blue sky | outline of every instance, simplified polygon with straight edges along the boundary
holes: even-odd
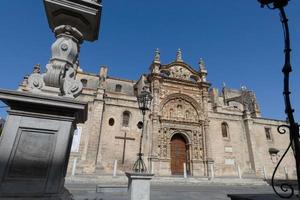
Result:
[[[214,87],[221,88],[223,82],[230,88],[240,88],[243,84],[249,89],[254,90],[261,107],[263,117],[281,119],[285,119],[282,92],[282,77],[281,70],[283,62],[283,44],[282,31],[278,12],[266,9],[261,9],[256,0],[231,1],[213,0],[206,1],[200,0],[190,0],[186,1],[174,0],[104,0],[99,40],[95,42],[85,42],[82,46],[80,58],[81,66],[85,71],[98,73],[100,66],[104,65],[109,67],[109,76],[131,79],[137,79],[143,73],[147,73],[156,48],[160,48],[162,63],[168,63],[174,60],[178,48],[182,48],[184,61],[196,68],[200,57],[204,58],[208,72],[208,79]],[[1,18],[0,35],[1,40],[0,53],[0,65],[1,69],[0,88],[16,89],[25,74],[29,74],[36,63],[40,63],[44,68],[50,56],[50,47],[55,38],[48,26],[42,0],[19,0],[9,1],[1,1],[0,14]],[[300,120],[300,94],[299,90],[300,64],[300,1],[292,0],[287,8],[290,23],[292,43],[292,62],[294,69],[291,82],[293,104],[296,111],[296,119]],[[5,109],[0,109],[0,116],[5,117]]]

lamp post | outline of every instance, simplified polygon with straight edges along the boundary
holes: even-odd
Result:
[[[292,67],[290,61],[290,55],[291,51],[288,21],[284,8],[284,7],[288,5],[289,0],[258,0],[262,7],[267,7],[271,9],[279,9],[284,32],[285,50],[284,49],[285,57],[285,62],[282,71],[284,75],[284,92],[283,92],[285,104],[285,113],[286,113],[289,125],[283,125],[279,126],[277,130],[281,134],[285,134],[287,129],[289,129],[290,138],[290,142],[288,147],[279,161],[273,173],[272,178],[272,186],[274,190],[277,195],[283,198],[291,198],[294,194],[294,190],[293,186],[287,183],[280,184],[280,188],[285,194],[280,194],[276,189],[274,183],[274,178],[278,168],[290,148],[293,150],[296,164],[297,178],[298,188],[298,197],[299,199],[300,185],[300,153],[299,130],[299,124],[295,122],[294,114],[294,110],[291,104],[290,95],[291,93],[289,89],[289,76],[292,71]]]
[[[146,91],[142,91],[137,97],[139,108],[142,112],[143,118],[142,128],[142,132],[140,137],[139,152],[137,155],[138,157],[137,161],[134,163],[133,170],[134,171],[138,173],[143,173],[147,172],[147,169],[142,157],[143,157],[142,148],[142,143],[144,131],[144,127],[145,117],[146,111],[150,109],[152,98],[150,92]]]

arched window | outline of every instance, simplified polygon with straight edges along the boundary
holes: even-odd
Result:
[[[122,90],[122,85],[118,84],[117,84],[115,88],[115,92],[121,92]]]
[[[123,127],[128,127],[129,125],[130,116],[130,112],[126,111],[124,112],[123,113],[123,119],[122,123]]]
[[[221,125],[222,137],[225,138],[229,138],[228,125],[226,122],[223,122]]]

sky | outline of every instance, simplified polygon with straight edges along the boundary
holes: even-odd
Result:
[[[262,9],[256,0],[229,1],[217,0],[189,0],[185,1],[179,0],[103,0],[103,8],[99,40],[92,42],[84,42],[81,48],[80,63],[82,70],[98,74],[100,66],[109,66],[109,76],[127,79],[137,80],[141,74],[149,72],[149,67],[153,59],[155,49],[160,48],[162,64],[166,64],[175,60],[177,48],[182,48],[184,62],[197,69],[200,58],[204,58],[208,72],[208,79],[214,87],[221,89],[224,82],[226,87],[238,89],[244,86],[254,91],[259,102],[263,117],[275,119],[285,119],[284,108],[284,102],[282,94],[283,80],[281,70],[284,62],[283,49],[283,33],[277,10]],[[26,74],[30,74],[35,64],[39,63],[44,70],[51,55],[50,48],[55,39],[54,35],[49,28],[42,0],[6,0],[1,2],[0,13],[1,20],[0,31],[0,69],[0,88],[17,90],[18,85]],[[290,24],[292,45],[292,65],[294,70],[291,79],[292,102],[294,107],[296,120],[300,120],[300,90],[299,86],[300,70],[300,1],[291,0],[286,9]],[[0,108],[0,117],[6,117],[6,108]]]

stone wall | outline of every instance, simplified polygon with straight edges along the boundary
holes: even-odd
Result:
[[[138,121],[142,121],[142,115],[137,105],[136,92],[149,87],[153,95],[152,110],[146,114],[145,131],[143,144],[144,160],[149,170],[158,175],[171,175],[171,161],[170,148],[172,136],[177,133],[183,134],[188,144],[189,158],[189,168],[192,176],[207,176],[211,173],[207,162],[213,161],[215,175],[219,177],[238,177],[238,167],[243,177],[265,177],[270,178],[276,164],[288,145],[289,138],[288,134],[283,135],[277,134],[277,127],[286,122],[282,121],[261,118],[258,105],[254,95],[250,96],[254,102],[252,107],[244,107],[245,100],[238,97],[246,92],[227,89],[219,93],[217,89],[212,89],[208,95],[207,91],[210,86],[209,82],[201,82],[200,78],[190,81],[183,73],[181,77],[174,73],[181,73],[178,66],[182,66],[191,71],[182,71],[186,73],[194,73],[187,64],[175,63],[161,67],[166,74],[168,67],[172,68],[176,64],[172,77],[167,77],[155,74],[144,76],[138,81],[124,80],[107,76],[107,68],[101,68],[99,74],[93,74],[79,71],[76,78],[84,84],[83,92],[77,99],[88,103],[88,119],[86,123],[78,125],[81,129],[78,152],[72,152],[69,162],[68,175],[89,174],[112,174],[115,159],[118,163],[118,174],[130,170],[137,157],[141,131],[137,126]],[[295,168],[293,155],[290,151],[280,167],[277,178],[295,178]],[[130,117],[128,127],[123,126],[123,112],[128,112]],[[222,123],[227,123],[228,137],[222,137]],[[123,158],[124,140],[119,138],[125,136],[125,131],[127,139],[123,164]],[[44,92],[49,94],[58,92],[51,88],[44,88]],[[180,103],[187,113],[180,113],[176,108]],[[20,85],[19,90],[27,90],[26,80]],[[266,138],[266,128],[270,130],[271,138]],[[117,85],[122,85],[121,90],[116,89]],[[246,108],[251,108],[254,113],[249,112]],[[169,115],[172,108],[174,116]]]

